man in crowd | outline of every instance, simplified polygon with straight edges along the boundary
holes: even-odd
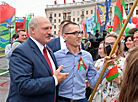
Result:
[[[27,37],[25,30],[21,29],[20,28],[17,32],[16,36],[16,40],[15,41],[12,45],[11,52],[13,52],[13,50],[21,44],[26,41]]]
[[[61,49],[65,49],[66,47],[66,43],[63,37],[62,33],[62,29],[64,25],[71,22],[70,20],[65,20],[61,22],[59,32],[60,36],[58,38],[52,39],[50,43],[46,44],[51,48],[52,48],[53,52],[55,52]],[[84,46],[84,45],[82,42],[80,47],[83,49],[85,49]]]
[[[19,46],[13,51],[10,61],[10,69],[9,67],[11,81],[10,86],[9,96],[8,97],[7,102],[55,102],[57,98],[54,96],[58,95],[55,93],[58,92],[55,87],[64,80],[66,79],[69,74],[70,73],[60,73],[60,72],[63,67],[62,64],[56,71],[56,61],[54,55],[50,49],[45,45],[50,42],[51,35],[51,31],[52,27],[49,20],[44,17],[37,17],[39,16],[32,18],[29,23],[30,33],[31,33],[29,39],[25,42]]]
[[[8,44],[7,46],[6,44],[5,51],[5,56],[7,59],[8,69],[9,67],[9,63],[12,52],[11,54],[11,46],[12,44]],[[16,38],[16,34],[15,33],[12,37],[12,43],[14,42]]]
[[[134,34],[134,45],[137,46],[138,46],[138,28],[132,28],[134,29],[130,29],[128,33],[130,34]]]
[[[66,48],[55,52],[55,56],[59,67],[61,63],[63,65],[63,69],[60,71],[64,73],[68,72],[69,74],[68,78],[59,84],[58,102],[70,102],[74,101],[79,102],[88,102],[86,98],[85,97],[85,90],[86,86],[85,82],[86,78],[87,78],[89,82],[92,87],[95,87],[95,85],[103,68],[103,65],[98,72],[97,72],[94,67],[94,63],[92,57],[89,52],[82,50],[81,50],[79,46],[81,45],[81,35],[83,34],[76,23],[71,22],[66,24],[64,24],[62,32],[64,40],[65,39],[67,46]],[[105,73],[103,78],[105,77],[109,70],[107,69]]]

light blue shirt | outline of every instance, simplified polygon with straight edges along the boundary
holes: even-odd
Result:
[[[59,84],[59,91],[58,95],[64,97],[69,98],[75,100],[81,99],[85,98],[85,92],[86,86],[85,82],[86,78],[87,78],[89,82],[92,87],[95,87],[97,81],[103,68],[103,65],[98,72],[95,70],[94,63],[92,57],[90,53],[84,50],[81,50],[78,54],[74,55],[70,52],[69,51],[66,46],[66,48],[55,52],[55,56],[57,61],[58,67],[61,65],[63,65],[63,69],[60,71],[63,73],[69,73],[69,74],[68,78],[64,80],[64,81]],[[85,70],[82,66],[80,72],[79,70],[77,71],[78,66],[80,57],[82,57],[82,59],[87,67],[87,69]],[[104,79],[109,70],[106,70],[103,77]]]

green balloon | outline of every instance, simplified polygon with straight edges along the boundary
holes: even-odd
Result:
[[[109,28],[108,31],[111,32],[112,32],[112,28]]]
[[[128,32],[130,29],[131,28],[127,28],[125,31],[126,34],[130,34]]]

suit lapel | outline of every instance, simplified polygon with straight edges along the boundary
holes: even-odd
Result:
[[[52,74],[51,70],[47,62],[39,49],[37,45],[36,45],[34,41],[31,41],[33,40],[29,38],[28,41],[30,45],[30,46],[35,54],[39,57],[49,71],[49,72],[52,76]]]

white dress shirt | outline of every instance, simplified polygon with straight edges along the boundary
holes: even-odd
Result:
[[[66,43],[62,36],[60,36],[60,41],[61,49],[65,49],[66,47]]]

